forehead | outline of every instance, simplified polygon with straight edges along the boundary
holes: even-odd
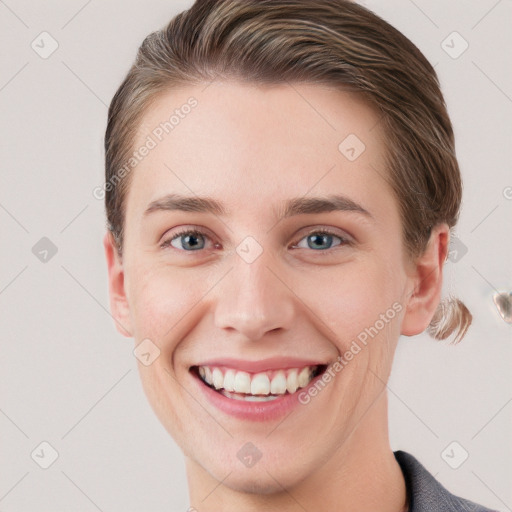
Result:
[[[139,126],[134,149],[151,147],[135,167],[127,200],[141,214],[141,209],[165,193],[209,195],[231,204],[234,209],[246,208],[292,197],[303,196],[314,190],[315,195],[335,192],[352,194],[354,200],[365,201],[380,190],[381,202],[386,200],[384,158],[384,141],[379,125],[379,116],[359,94],[311,84],[260,85],[216,81],[209,83],[172,89],[160,95],[149,107]]]
[[[305,140],[309,141],[308,148],[318,148],[321,141],[324,146],[335,146],[347,134],[358,134],[363,140],[380,134],[378,130],[371,134],[379,120],[379,114],[364,99],[362,93],[350,92],[314,84],[282,84],[262,85],[229,81],[215,81],[209,84],[183,86],[159,93],[152,101],[138,127],[136,145],[141,145],[148,134],[159,143],[173,140],[178,143],[194,134],[198,143],[216,142],[229,130],[232,141],[222,141],[227,145],[251,142],[251,147],[256,151],[258,142],[264,142],[266,149],[286,143],[293,147]]]

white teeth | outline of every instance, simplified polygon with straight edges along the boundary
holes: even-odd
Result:
[[[287,389],[289,393],[294,393],[297,389],[299,384],[298,383],[298,373],[297,369],[293,369],[288,372],[287,381]]]
[[[224,389],[231,392],[235,391],[235,386],[234,388],[235,382],[235,371],[230,369],[228,370],[227,370],[224,376]]]
[[[260,396],[248,395],[243,398],[246,401],[271,401],[276,399],[278,397],[276,396]]]
[[[237,371],[235,376],[234,391],[240,393],[245,393],[249,394],[251,391],[251,378],[249,373],[241,371]]]
[[[242,371],[237,371],[233,369],[225,369],[224,373],[219,367],[199,366],[199,374],[201,379],[214,388],[221,391],[226,396],[234,393],[250,395],[259,398],[270,395],[283,395],[287,393],[294,393],[300,388],[306,387],[312,379],[316,366],[264,372],[253,374]],[[239,396],[231,396],[229,398],[235,398]]]
[[[252,377],[250,391],[251,395],[268,395],[270,391],[270,381],[268,377],[265,373],[259,373]]]
[[[219,368],[214,368],[212,372],[212,374],[213,384],[216,389],[219,389],[223,387],[224,379],[222,372]]]
[[[302,369],[298,375],[298,387],[304,387],[309,383],[310,377],[310,369],[306,367]]]
[[[204,367],[205,374],[204,376],[204,380],[209,384],[213,384],[212,375],[211,369],[208,367]]]
[[[245,395],[233,393],[225,390],[220,390],[220,393],[229,398],[235,399],[237,400],[252,401],[254,402],[259,401],[263,402],[270,401],[274,400],[278,398],[277,396],[261,396]]]
[[[284,394],[287,390],[286,382],[287,383],[285,372],[281,370],[279,370],[274,377],[271,382],[270,391],[273,394]]]

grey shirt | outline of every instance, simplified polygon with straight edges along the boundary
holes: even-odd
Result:
[[[415,457],[404,451],[394,451],[395,457],[401,468],[405,479],[407,490],[409,506],[409,512],[498,512],[473,502],[451,494],[446,488],[439,483]]]

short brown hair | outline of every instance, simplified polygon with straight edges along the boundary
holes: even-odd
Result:
[[[191,8],[177,15],[162,29],[148,35],[139,48],[136,60],[110,103],[105,140],[106,182],[115,185],[106,189],[105,201],[108,226],[116,241],[118,253],[122,255],[126,191],[130,181],[130,174],[120,176],[116,173],[129,158],[141,118],[158,95],[177,85],[202,83],[220,78],[268,84],[301,82],[326,85],[362,93],[368,104],[378,112],[386,138],[386,176],[395,194],[401,214],[404,244],[411,259],[421,255],[426,248],[432,228],[445,221],[451,229],[457,223],[462,194],[462,182],[454,146],[454,134],[435,70],[421,52],[408,38],[370,10],[350,0],[197,0]],[[449,303],[456,314],[437,316],[427,331],[435,338],[444,339],[458,327],[458,339],[462,338],[471,322],[471,315],[462,302],[455,300]],[[442,313],[447,304],[442,302],[436,313]]]

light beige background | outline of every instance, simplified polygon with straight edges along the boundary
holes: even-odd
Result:
[[[185,511],[189,505],[182,454],[153,414],[141,390],[132,341],[119,336],[108,313],[106,270],[101,242],[104,229],[103,206],[91,193],[103,180],[103,140],[108,104],[134,59],[139,44],[148,33],[161,27],[176,13],[192,4],[188,1],[63,0],[59,1],[0,0],[1,67],[0,90],[1,121],[0,256],[1,385],[0,414],[1,447],[0,482],[0,511]],[[512,291],[512,244],[510,240],[512,209],[512,146],[511,1],[368,0],[367,5],[407,35],[423,51],[438,71],[456,133],[457,150],[465,184],[464,206],[456,234],[468,252],[446,263],[445,291],[454,290],[474,313],[474,323],[464,341],[456,347],[434,341],[426,335],[401,339],[389,385],[391,448],[410,451],[452,492],[502,511],[512,510],[512,382],[511,376],[512,326],[501,319],[492,301],[494,291]],[[58,252],[42,263],[31,250],[43,236],[51,239]],[[456,459],[464,450],[470,455],[458,469],[451,469],[442,454],[454,440]],[[58,49],[45,60],[30,45],[50,48],[45,30],[58,42]],[[52,448],[39,444],[47,441],[59,456],[47,470],[39,466],[51,461]],[[456,31],[470,46],[455,59],[465,42],[452,32]]]

